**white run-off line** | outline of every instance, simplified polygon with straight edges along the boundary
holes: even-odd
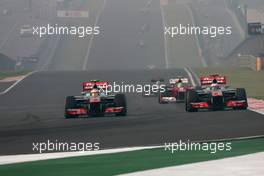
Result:
[[[153,149],[159,149],[164,150],[164,145],[155,145],[151,146],[147,146],[129,147],[110,149],[101,150],[95,151],[89,151],[69,152],[59,152],[55,153],[29,154],[8,155],[6,155],[0,156],[0,165],[13,164],[18,163],[22,163],[36,161],[46,160],[55,159],[59,159],[72,157],[85,156],[89,156],[105,154],[112,154],[124,152],[128,152],[135,151]],[[194,143],[209,142],[216,142],[238,140],[246,140],[259,138],[263,138],[264,136],[264,135],[261,135],[257,136],[241,137],[233,138],[217,139],[213,140],[201,141],[193,141]]]
[[[40,70],[46,70],[44,69],[48,70],[48,69],[50,65],[50,64],[54,58],[54,56],[59,44],[62,37],[60,34],[59,36],[57,36],[55,40],[54,45],[51,50],[46,62],[45,63],[41,68]]]
[[[248,110],[253,111],[260,114],[264,115],[264,100],[260,100],[252,98],[248,98],[247,101],[248,99]],[[198,78],[195,72],[189,68],[188,70],[188,68],[184,68],[184,69],[188,75],[190,79],[193,86],[196,86],[196,84],[194,80],[195,78],[198,82]]]
[[[17,82],[14,83],[9,87],[5,90],[1,92],[0,91],[0,95],[6,94],[7,93],[21,82],[28,77],[33,74],[37,72],[37,71],[29,73],[27,75],[23,76],[21,76],[21,79],[15,81]]]
[[[93,42],[94,38],[94,34],[93,33],[90,39],[86,55],[84,61],[83,67],[82,70],[86,70],[87,69],[88,59],[89,61],[90,52]],[[95,21],[94,26],[97,26],[100,18],[102,14],[102,13],[105,8],[107,1],[108,0],[104,0],[103,4],[100,10],[99,11]]]
[[[160,175],[165,176],[169,176],[173,175],[182,176],[235,176],[263,176],[264,172],[264,152],[260,152],[262,153],[258,153],[241,156],[211,161],[201,162],[193,164],[189,164],[178,166],[167,167],[159,169],[155,169],[127,174],[122,175],[124,176],[147,176],[145,175],[158,176]]]
[[[25,76],[26,75],[22,75],[20,76],[15,76],[7,77],[3,79],[0,79],[0,83],[8,83],[18,81],[24,78]]]
[[[83,156],[88,156],[104,154],[112,154],[116,153],[134,151],[148,149],[160,148],[162,146],[152,146],[150,147],[130,147],[124,148],[110,149],[94,151],[90,151],[70,152],[61,152],[53,153],[33,154],[28,154],[14,155],[10,155],[0,156],[0,165],[12,164],[16,163],[20,163],[27,162],[44,160],[55,159],[72,157]]]

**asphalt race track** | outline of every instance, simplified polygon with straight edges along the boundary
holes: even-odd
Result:
[[[157,98],[144,98],[139,94],[127,94],[128,108],[128,117],[108,117],[94,118],[72,119],[64,119],[63,114],[64,99],[66,95],[77,95],[81,90],[81,82],[87,80],[95,78],[109,81],[122,80],[127,83],[148,83],[151,78],[158,76],[166,79],[178,75],[185,75],[186,73],[181,69],[179,70],[133,71],[113,71],[101,72],[97,71],[83,72],[40,72],[32,75],[26,79],[5,95],[0,96],[0,116],[1,120],[0,133],[0,154],[28,153],[32,153],[32,142],[43,142],[47,140],[56,140],[67,142],[100,142],[100,148],[106,148],[130,146],[152,145],[156,144],[161,145],[165,142],[171,142],[179,140],[204,140],[257,135],[264,134],[264,119],[262,115],[249,111],[222,111],[189,113],[185,112],[183,104],[174,104],[162,105],[158,104]]]
[[[157,98],[143,98],[141,94],[130,93],[126,94],[128,103],[128,117],[104,117],[96,118],[64,119],[64,105],[65,97],[69,95],[79,95],[82,90],[82,82],[92,79],[97,79],[135,84],[148,84],[151,78],[160,78],[169,79],[179,75],[186,76],[184,69],[165,69],[165,65],[161,18],[159,8],[159,1],[153,1],[149,10],[148,14],[141,14],[140,10],[145,7],[147,1],[139,0],[132,1],[128,0],[108,0],[104,11],[99,21],[102,30],[102,36],[94,39],[88,60],[87,71],[48,71],[35,73],[25,79],[7,93],[0,96],[0,155],[28,153],[32,153],[32,142],[46,142],[47,140],[65,142],[100,142],[100,148],[112,148],[129,146],[162,145],[166,142],[174,142],[180,140],[204,140],[263,135],[264,131],[264,119],[263,115],[248,111],[219,111],[188,113],[184,111],[184,104],[176,104],[160,105]],[[151,27],[141,36],[140,27],[146,23]],[[153,64],[159,69],[147,70],[146,65]],[[145,46],[139,47],[139,41],[144,38]],[[121,5],[122,9],[117,7]],[[126,31],[127,34],[121,33]],[[114,69],[122,69],[117,71]]]
[[[101,32],[99,36],[95,37],[88,60],[87,69],[89,70],[102,69],[100,70],[119,69],[125,70],[128,69],[139,69],[137,68],[145,69],[149,65],[155,65],[156,68],[165,68],[165,56],[164,41],[162,23],[162,19],[158,0],[152,0],[149,6],[146,5],[149,0],[138,0],[134,1],[128,0],[107,0],[105,8],[99,20],[98,26],[101,26]],[[144,42],[144,46],[140,46],[140,41]],[[141,30],[144,25],[147,26],[145,30]],[[146,8],[146,12],[140,12]]]

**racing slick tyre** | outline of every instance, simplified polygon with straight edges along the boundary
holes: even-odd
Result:
[[[244,88],[237,88],[236,91],[237,100],[241,101],[244,100],[245,100],[246,104],[245,106],[233,108],[235,109],[242,110],[246,110],[248,106],[247,97],[246,92]]]
[[[158,102],[160,104],[165,104],[167,103],[163,101],[162,102],[161,97],[159,97]]]
[[[75,109],[76,107],[77,102],[76,101],[74,96],[68,96],[67,98],[66,96],[65,111],[65,117],[66,119],[71,118],[78,118],[78,115],[71,115],[67,114],[66,110],[69,109]]]
[[[116,116],[126,116],[127,114],[127,109],[126,98],[124,94],[116,94],[115,97],[114,102],[116,107],[124,107],[122,111],[122,112],[116,114]]]
[[[188,90],[186,91],[185,104],[185,108],[187,112],[195,112],[199,110],[194,108],[193,108],[191,104],[191,103],[196,102],[197,102],[197,95],[195,90],[193,89]]]

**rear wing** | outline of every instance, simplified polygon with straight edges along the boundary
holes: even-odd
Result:
[[[186,78],[182,77],[184,78],[180,78],[170,79],[169,82],[171,84],[175,84],[180,82],[185,83],[189,83],[189,82],[188,78]]]
[[[108,88],[109,88],[109,83],[107,82],[95,81],[97,82],[92,81],[90,82],[83,82],[83,91],[86,92],[84,91],[89,91],[94,88],[95,84],[97,87],[97,88],[105,90]]]
[[[151,82],[154,83],[159,82],[157,81],[161,82],[164,82],[165,80],[161,78],[162,79],[151,79]]]
[[[215,75],[210,75],[208,76],[201,76],[200,79],[201,86],[210,85],[214,83],[221,84],[226,84],[226,78],[225,76]]]

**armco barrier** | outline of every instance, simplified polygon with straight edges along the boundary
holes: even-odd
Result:
[[[261,57],[257,57],[250,55],[238,55],[234,60],[232,64],[234,66],[245,68],[249,68],[256,71],[261,71],[263,67],[263,59]]]
[[[256,71],[261,71],[263,66],[263,59],[261,57],[257,57],[256,60]]]

